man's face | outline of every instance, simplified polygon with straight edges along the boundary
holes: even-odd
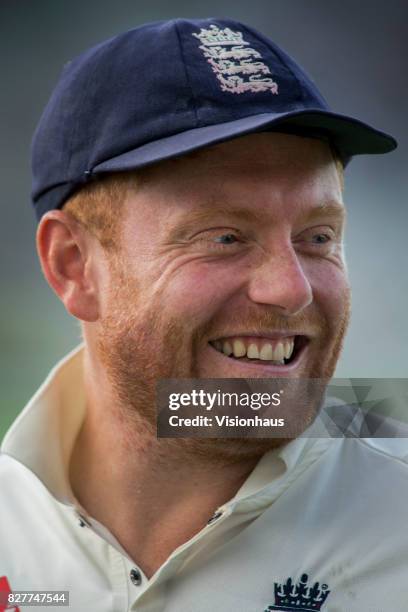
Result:
[[[123,402],[144,415],[152,423],[155,418],[155,382],[161,378],[327,378],[333,374],[349,318],[349,289],[342,249],[344,214],[340,179],[329,147],[322,141],[291,135],[267,133],[248,136],[212,147],[186,158],[162,163],[146,172],[142,181],[127,197],[123,218],[123,233],[119,256],[112,270],[111,286],[103,303],[99,332],[99,353]]]

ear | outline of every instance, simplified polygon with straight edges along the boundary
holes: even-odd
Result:
[[[94,240],[89,234],[69,213],[59,210],[54,210],[45,214],[40,221],[37,233],[37,248],[43,272],[49,284],[61,300],[67,311],[75,317],[83,321],[96,321],[99,317],[99,309],[97,285],[97,277],[93,255]]]

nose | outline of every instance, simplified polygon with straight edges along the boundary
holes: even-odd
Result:
[[[307,307],[313,301],[313,294],[311,285],[294,250],[291,246],[286,246],[277,253],[265,255],[262,261],[257,267],[252,269],[248,285],[248,298],[255,303],[271,305],[281,309],[282,313],[287,316],[297,314]]]

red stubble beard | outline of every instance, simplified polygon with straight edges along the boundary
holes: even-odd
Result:
[[[208,371],[203,377],[199,362],[200,351],[209,339],[226,336],[225,329],[215,318],[190,330],[184,316],[169,318],[164,307],[144,308],[139,285],[135,281],[122,277],[111,296],[109,314],[100,321],[97,348],[98,357],[106,372],[115,401],[113,410],[126,430],[127,446],[131,448],[133,436],[136,445],[140,436],[156,440],[157,421],[156,408],[156,385],[158,380],[176,378],[210,378]],[[296,330],[312,331],[314,347],[305,370],[296,375],[304,378],[330,380],[333,374],[341,352],[350,317],[350,289],[346,287],[341,298],[343,307],[336,321],[330,321],[315,309],[290,318],[278,316],[272,311],[239,313],[237,317],[228,317],[228,329],[232,329],[232,323],[236,322],[238,329],[283,330],[290,332]],[[266,452],[285,444],[292,438],[162,438],[156,441],[162,446],[182,454],[199,458],[233,462],[262,456]],[[298,428],[302,432],[313,422],[320,407],[324,390],[317,386],[315,393],[302,412],[302,422]],[[214,372],[210,377],[218,378]]]

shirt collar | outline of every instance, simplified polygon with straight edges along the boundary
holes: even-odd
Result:
[[[57,364],[7,432],[0,449],[2,453],[9,455],[24,465],[36,475],[52,495],[60,502],[69,505],[80,506],[74,497],[69,480],[69,463],[75,441],[85,417],[86,409],[86,401],[83,377],[83,345],[81,344]],[[231,501],[235,502],[254,497],[275,481],[293,470],[313,441],[306,436],[292,441],[279,449],[272,450],[264,455]]]
[[[71,352],[54,367],[44,382],[14,422],[6,434],[1,446],[1,452],[9,455],[21,463],[34,473],[57,500],[68,505],[77,505],[68,478],[70,458],[75,441],[85,417],[86,403],[82,372],[83,344]]]

